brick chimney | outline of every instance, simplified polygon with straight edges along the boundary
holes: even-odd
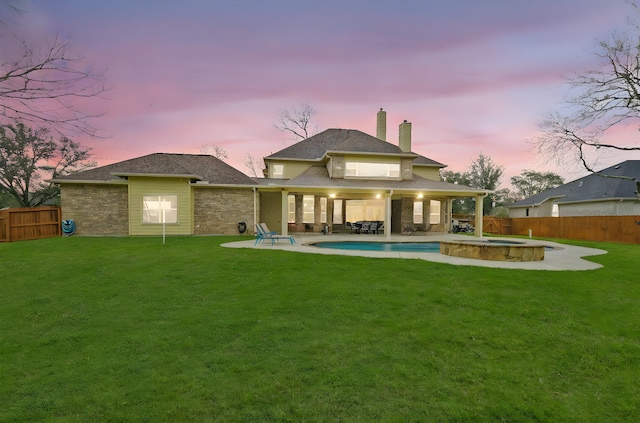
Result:
[[[376,137],[381,140],[386,141],[386,111],[384,111],[381,107],[379,112],[378,110],[377,117],[377,133]]]
[[[411,123],[404,119],[404,122],[400,124],[399,129],[399,146],[402,151],[406,153],[411,152]]]

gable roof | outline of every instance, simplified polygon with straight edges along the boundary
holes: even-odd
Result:
[[[140,157],[56,178],[52,181],[56,183],[87,182],[110,182],[116,177],[137,176],[182,177],[204,181],[214,185],[255,185],[256,181],[224,162],[210,155],[175,154],[163,153],[155,153]]]
[[[510,204],[505,207],[521,207],[536,206],[556,197],[555,203],[559,204],[577,202],[629,199],[638,199],[635,193],[637,184],[631,180],[600,176],[596,173],[584,177],[552,189],[547,190],[523,200]],[[603,175],[618,176],[628,176],[640,179],[640,160],[629,160],[597,172]]]
[[[283,149],[264,158],[267,159],[302,160],[320,161],[329,153],[355,153],[400,155],[415,159],[414,164],[444,167],[442,164],[412,152],[408,153],[402,151],[399,146],[384,141],[358,130],[333,128],[326,130]]]

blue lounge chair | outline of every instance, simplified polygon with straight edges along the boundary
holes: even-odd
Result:
[[[264,242],[266,240],[271,240],[272,246],[281,239],[285,239],[289,240],[292,245],[296,243],[293,236],[285,235],[277,235],[277,233],[269,230],[269,229],[265,223],[261,223],[256,225],[257,232],[258,234],[254,245],[256,245],[260,242]]]

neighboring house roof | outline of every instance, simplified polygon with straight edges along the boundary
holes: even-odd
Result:
[[[551,199],[556,198],[555,203],[560,204],[566,203],[629,199],[638,199],[635,193],[637,184],[632,180],[600,176],[596,173],[584,177],[552,189],[547,190],[526,199],[507,205],[508,208],[537,206]],[[600,175],[619,176],[626,176],[640,179],[640,160],[629,160],[599,171]]]
[[[262,185],[276,185],[280,187],[335,188],[368,189],[378,189],[417,190],[451,192],[468,192],[470,196],[475,194],[487,192],[486,190],[474,188],[462,185],[428,179],[422,177],[413,173],[413,180],[393,180],[349,178],[331,179],[325,166],[311,166],[299,175],[289,180],[277,179],[263,179],[259,180]]]
[[[214,185],[255,185],[256,181],[231,166],[212,156],[205,155],[155,153],[140,157],[56,178],[52,182],[59,183],[86,182],[109,182],[118,177],[137,176],[145,176],[184,177],[207,182]]]
[[[303,160],[310,160],[317,161],[321,160],[328,154],[334,153],[375,154],[385,154],[402,155],[415,158],[414,164],[421,165],[444,167],[445,165],[415,153],[407,153],[402,151],[399,146],[384,141],[358,130],[348,129],[328,129],[320,133],[303,140],[268,156],[264,159]]]

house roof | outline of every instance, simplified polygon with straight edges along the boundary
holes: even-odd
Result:
[[[523,207],[536,206],[556,197],[555,203],[559,204],[577,202],[629,199],[638,199],[635,193],[637,184],[632,180],[606,177],[598,175],[621,176],[626,176],[640,179],[640,160],[629,160],[600,171],[552,189],[547,190],[528,198],[511,204],[505,207]]]
[[[348,129],[333,129],[326,130],[272,154],[264,159],[307,160],[317,161],[322,159],[328,154],[337,152],[346,153],[383,154],[403,155],[409,157],[415,158],[414,164],[420,165],[444,167],[445,165],[415,153],[407,153],[402,151],[400,147],[367,134],[358,130]]]
[[[261,185],[276,185],[279,187],[304,188],[338,188],[361,189],[412,190],[434,191],[464,193],[468,192],[470,196],[486,192],[488,190],[479,189],[451,183],[424,178],[416,174],[413,174],[413,180],[382,180],[360,179],[331,179],[326,166],[311,166],[299,175],[289,180],[275,179],[259,179]]]
[[[208,182],[215,185],[255,185],[256,181],[231,166],[212,156],[206,155],[155,153],[144,156],[56,178],[52,181],[57,183],[84,182],[108,182],[119,176],[151,176],[184,177]]]

